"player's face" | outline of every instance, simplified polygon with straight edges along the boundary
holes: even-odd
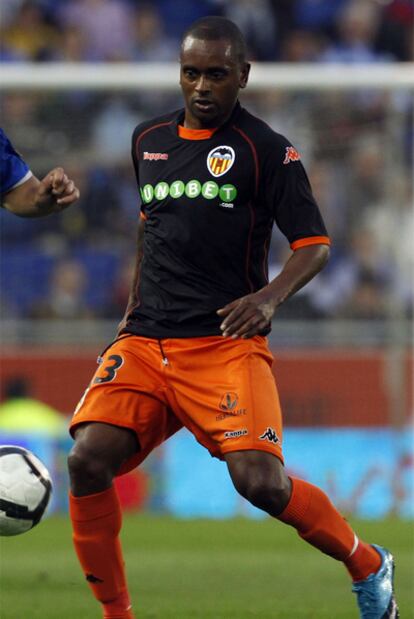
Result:
[[[180,61],[181,62],[180,81],[185,103],[185,125],[190,128],[212,128],[217,127],[224,123],[230,115],[237,100],[239,89],[246,86],[250,67],[248,63],[240,63],[230,42],[223,40],[209,41],[188,36],[183,42]]]

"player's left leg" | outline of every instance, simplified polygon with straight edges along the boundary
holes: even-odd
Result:
[[[182,422],[213,455],[226,460],[234,484],[239,492],[253,504],[283,522],[295,527],[301,537],[325,553],[345,563],[354,581],[364,581],[373,574],[382,575],[381,565],[388,566],[391,562],[384,558],[371,546],[359,540],[348,524],[320,489],[302,480],[288,478],[283,467],[282,442],[282,419],[277,390],[271,368],[273,360],[264,337],[257,336],[246,340],[217,337],[197,338],[180,341],[169,340],[165,346],[167,356],[171,353],[170,378],[177,404],[176,413]],[[372,614],[372,619],[382,619],[383,613]],[[385,578],[391,583],[387,566]]]
[[[293,526],[303,539],[324,553],[344,563],[354,582],[353,589],[357,594],[362,619],[367,618],[373,619],[398,618],[398,612],[393,593],[393,562],[391,554],[381,548],[372,546],[359,539],[348,523],[337,510],[324,492],[314,485],[296,478],[288,478],[283,465],[279,458],[269,453],[253,450],[229,452],[224,455],[233,482],[239,493],[257,507],[265,511],[282,522]]]

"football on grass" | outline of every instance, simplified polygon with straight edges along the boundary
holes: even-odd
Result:
[[[39,459],[28,450],[18,446],[2,445],[0,449],[0,536],[11,536],[20,534],[29,530],[39,523],[45,512],[52,493],[52,484],[50,475],[47,469]]]

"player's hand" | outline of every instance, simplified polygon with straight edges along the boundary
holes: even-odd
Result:
[[[224,319],[220,326],[223,336],[228,336],[234,339],[239,337],[244,338],[250,338],[258,334],[268,326],[274,314],[277,305],[266,290],[261,290],[257,292],[235,300],[217,311],[217,314]]]
[[[38,191],[38,203],[48,205],[52,202],[58,206],[55,210],[60,210],[69,206],[80,198],[80,193],[73,180],[68,178],[68,177],[62,167],[57,167],[49,172],[40,183]]]

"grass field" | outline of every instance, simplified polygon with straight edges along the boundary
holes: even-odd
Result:
[[[126,516],[123,532],[123,539],[131,592],[138,619],[301,619],[356,619],[358,615],[348,576],[342,565],[324,556],[300,540],[293,530],[269,519],[261,522],[246,520],[216,521],[177,521],[168,517]],[[1,619],[100,619],[100,612],[83,579],[72,549],[69,524],[66,518],[52,517],[30,532],[18,537],[1,539]],[[396,588],[402,619],[414,618],[414,548],[412,523],[391,520],[384,522],[353,522],[362,538],[388,546],[396,557]]]

